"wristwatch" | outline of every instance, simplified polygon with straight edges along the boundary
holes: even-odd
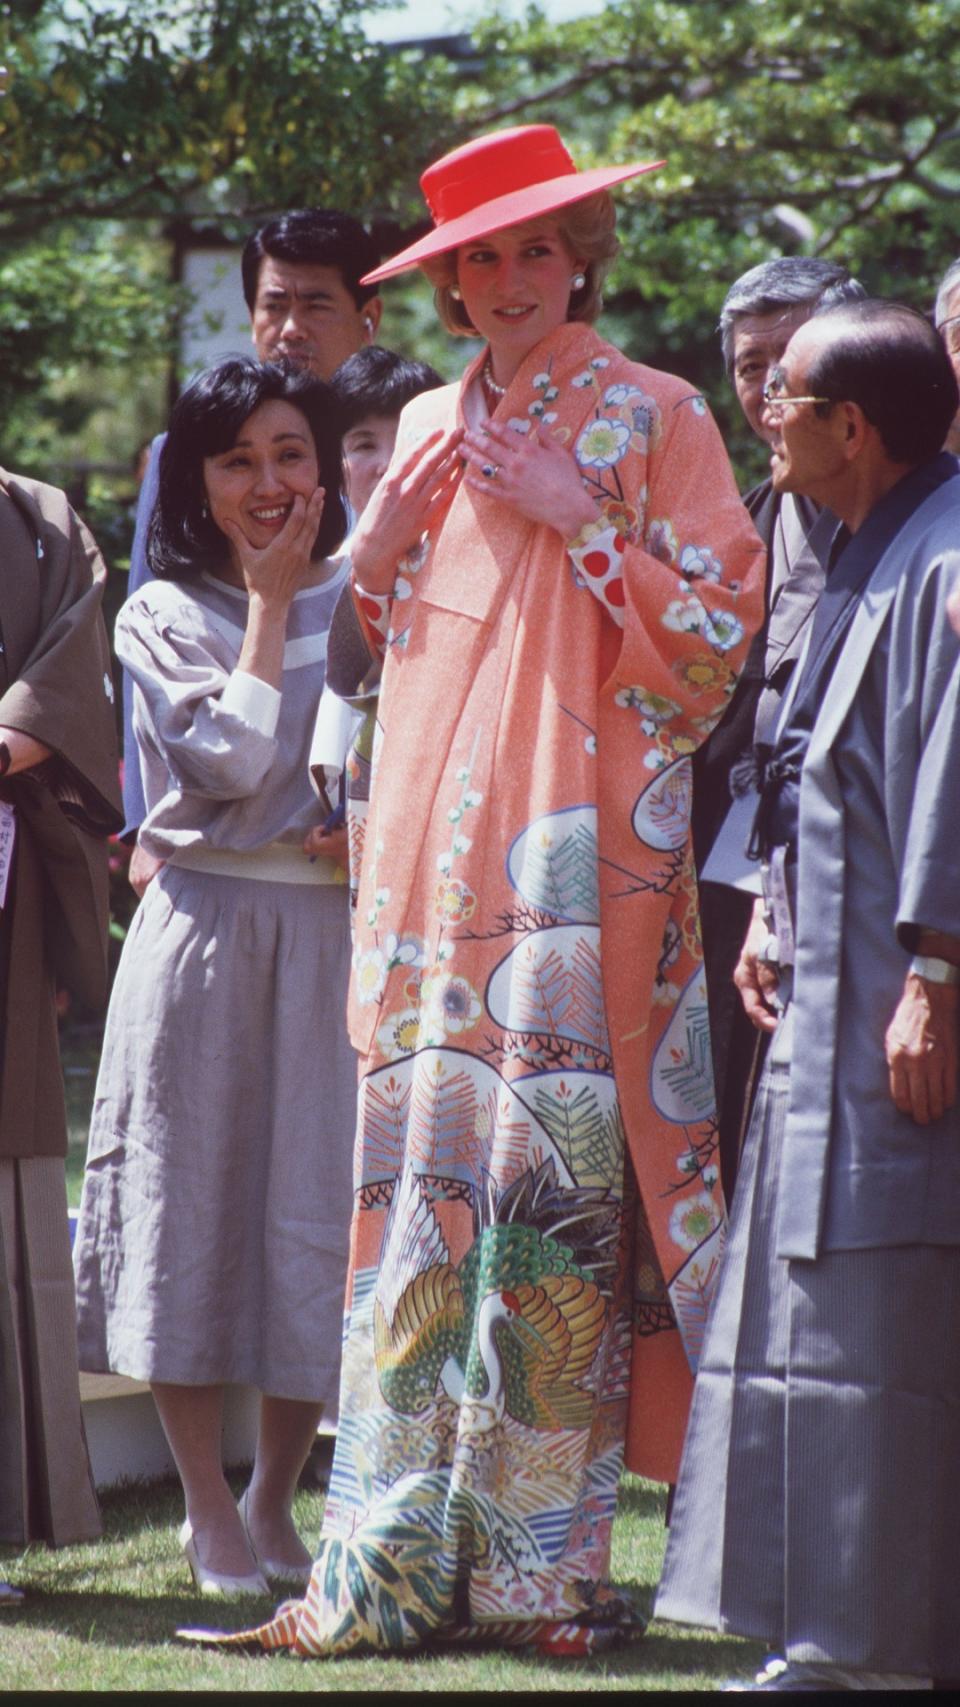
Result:
[[[910,960],[908,972],[929,982],[944,985],[960,985],[960,967],[940,957],[917,955]]]
[[[5,741],[0,740],[0,777],[5,776],[11,767],[12,761],[12,757],[8,745]]]

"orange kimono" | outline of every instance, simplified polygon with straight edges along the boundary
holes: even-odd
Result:
[[[574,1654],[636,1628],[634,1612],[606,1583],[618,1475],[624,1462],[654,1479],[673,1479],[723,1234],[706,1006],[689,835],[690,753],[721,715],[761,613],[763,557],[705,402],[682,381],[630,362],[585,326],[563,325],[525,360],[496,413],[524,432],[537,422],[571,445],[598,519],[570,552],[559,534],[462,485],[432,536],[401,565],[392,601],[355,600],[372,649],[388,629],[356,927],[350,1030],[362,1058],[353,1227],[338,1440],[323,1536],[309,1592],[258,1635],[306,1654],[414,1646],[429,1639],[524,1641]],[[479,406],[478,359],[461,384],[420,396],[404,411],[397,448]]]

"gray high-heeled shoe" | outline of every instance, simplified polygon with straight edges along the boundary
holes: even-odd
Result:
[[[190,1523],[188,1518],[181,1527],[179,1539],[197,1588],[201,1595],[222,1598],[249,1596],[268,1596],[270,1592],[267,1582],[259,1569],[250,1575],[239,1577],[213,1571],[200,1561]]]
[[[269,1580],[284,1583],[295,1583],[304,1590],[308,1585],[313,1571],[313,1562],[299,1567],[263,1558],[258,1552],[251,1535],[248,1520],[247,1509],[248,1487],[238,1503],[238,1511],[248,1544],[259,1568]]]

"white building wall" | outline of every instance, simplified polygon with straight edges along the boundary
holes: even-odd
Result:
[[[240,267],[241,247],[225,247],[221,249],[202,249],[186,251],[183,264],[183,280],[193,299],[193,305],[185,320],[181,340],[181,361],[184,381],[228,354],[253,354],[248,315],[241,286]]]

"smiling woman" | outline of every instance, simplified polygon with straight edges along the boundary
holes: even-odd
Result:
[[[307,771],[310,731],[324,681],[327,628],[347,567],[333,555],[345,532],[336,403],[327,387],[305,373],[234,358],[194,380],[175,407],[164,449],[148,553],[156,577],[130,598],[117,619],[116,649],[135,682],[134,722],[149,807],[140,838],[163,866],[149,886],[124,945],[107,1022],[75,1249],[82,1368],[149,1380],[185,1490],[184,1551],[203,1593],[265,1593],[270,1577],[303,1580],[310,1563],[289,1516],[294,1487],[322,1411],[335,1410],[340,1336],[316,1327],[339,1319],[346,1268],[356,1073],[343,1022],[349,948],[347,891],[334,836],[322,857],[309,859],[302,844],[320,816]],[[224,1384],[250,1384],[263,1394],[254,1476],[238,1511],[223,1476],[219,1452]]]
[[[262,404],[247,420],[230,450],[204,459],[204,478],[210,514],[214,522],[232,543],[234,529],[252,546],[264,547],[283,527],[300,497],[305,509],[316,495],[322,500],[317,453],[307,420],[294,405],[278,400]],[[237,584],[243,584],[242,559],[231,552],[231,564]]]
[[[156,576],[195,581],[212,570],[220,577],[242,585],[236,539],[228,530],[240,520],[238,506],[243,505],[246,531],[256,526],[251,511],[271,507],[269,500],[279,500],[290,512],[301,499],[300,516],[322,480],[325,489],[315,501],[318,516],[306,546],[310,562],[321,562],[342,542],[346,529],[346,512],[341,489],[339,433],[335,400],[326,386],[309,375],[247,358],[232,358],[198,377],[183,395],[171,420],[179,428],[174,442],[165,444],[160,471],[159,502],[152,519],[149,540],[151,565]],[[285,553],[269,561],[274,569],[286,567]],[[222,509],[227,527],[220,526],[214,507]],[[258,484],[265,478],[272,483],[265,489]]]
[[[396,453],[351,536],[352,579],[331,629],[331,686],[348,694],[382,654],[381,726],[360,880],[350,1019],[361,1068],[355,1207],[338,1440],[320,1552],[306,1596],[244,1639],[315,1655],[447,1641],[520,1644],[571,1657],[640,1634],[632,1597],[609,1583],[610,1537],[622,1462],[668,1481],[676,1468],[695,1359],[722,1236],[695,892],[688,849],[689,755],[724,707],[760,607],[761,555],[704,400],[684,382],[630,361],[593,331],[602,273],[616,247],[610,187],[649,169],[640,163],[578,171],[555,129],[544,124],[500,132],[459,148],[422,175],[436,228],[365,282],[423,263],[448,324],[487,340],[460,383],[416,396],[401,416]]]
[[[600,310],[602,281],[619,248],[615,232],[615,209],[610,195],[602,189],[556,214],[494,234],[479,245],[451,251],[426,259],[422,268],[435,288],[435,302],[441,322],[454,334],[488,333],[471,319],[471,310],[464,302],[459,276],[461,264],[471,273],[495,265],[498,250],[527,255],[531,261],[548,261],[550,253],[564,257],[558,272],[560,318],[591,323]],[[482,315],[482,305],[473,298]]]

